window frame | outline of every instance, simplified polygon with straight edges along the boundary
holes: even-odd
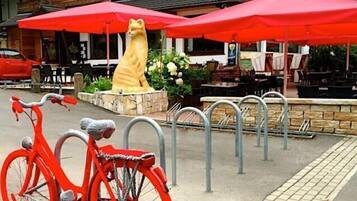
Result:
[[[185,53],[191,56],[203,56],[220,55],[225,55],[225,44],[224,42],[220,42],[206,39],[202,38],[192,38],[188,39],[185,39],[183,40],[184,50]],[[194,43],[193,46],[193,50],[192,52],[188,52],[188,41],[191,40],[192,40],[193,44],[195,39],[196,40],[199,39],[212,42],[218,43],[222,43],[222,50],[203,51],[195,51],[194,48]]]
[[[103,60],[107,59],[106,56],[106,36],[105,34],[89,34],[90,51],[89,58],[91,60]],[[94,41],[93,37],[95,36],[100,37],[104,37],[105,39],[105,51],[104,49],[105,54],[103,58],[102,58],[95,56],[94,55],[94,51],[95,49],[93,43],[94,45]],[[111,39],[110,37],[116,37],[115,43],[116,45],[116,52],[115,56],[110,54],[109,57],[109,59],[119,59],[119,50],[118,37],[118,33],[113,33],[115,34],[110,34],[109,37],[109,41],[111,41]],[[114,46],[110,45],[110,48]],[[113,56],[115,57],[110,57]],[[110,49],[109,50],[110,52]]]

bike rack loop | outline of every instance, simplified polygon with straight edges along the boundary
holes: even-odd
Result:
[[[226,104],[229,105],[235,110],[236,120],[237,121],[235,125],[235,155],[239,157],[238,167],[239,167],[238,173],[241,174],[243,174],[243,155],[244,157],[243,150],[242,130],[243,123],[242,118],[243,120],[241,111],[237,105],[232,102],[228,100],[218,100],[209,107],[207,115],[209,120],[210,121],[211,121],[212,115],[213,112],[216,107],[222,104]]]
[[[264,94],[263,94],[261,98],[263,99],[268,96],[271,95],[273,95],[280,98],[283,102],[284,106],[284,140],[283,149],[285,150],[287,149],[288,133],[288,112],[289,108],[288,107],[288,103],[287,98],[280,93],[273,91],[269,92],[268,92]]]
[[[71,129],[67,131],[57,140],[55,147],[54,153],[57,159],[59,164],[62,162],[60,162],[61,158],[61,153],[62,147],[65,141],[70,138],[73,137],[79,138],[81,140],[87,145],[89,139],[88,135],[80,131]]]
[[[54,154],[60,166],[61,162],[61,153],[64,142],[68,139],[72,137],[78,138],[83,141],[86,145],[88,144],[89,136],[81,131],[71,129],[67,131],[57,140],[55,147]],[[56,183],[57,189],[58,189],[60,193],[60,187],[57,181]],[[93,166],[93,170],[92,168],[93,173],[96,171],[95,166]]]
[[[268,111],[267,106],[263,99],[257,96],[253,95],[249,95],[244,97],[239,101],[238,106],[239,108],[243,102],[249,99],[253,99],[257,101],[258,101],[258,112],[257,116],[258,116],[261,110],[261,106],[263,106],[264,110],[264,160],[268,160]],[[257,146],[260,146],[260,118],[259,118],[257,134]]]
[[[123,145],[124,149],[128,149],[129,147],[129,134],[131,129],[136,123],[143,122],[147,123],[152,126],[155,130],[159,140],[160,158],[160,165],[163,169],[165,173],[166,171],[166,164],[165,147],[165,143],[163,131],[159,124],[157,122],[150,118],[143,116],[138,116],[140,117],[136,117],[129,121],[129,122],[125,128],[124,131],[123,141]]]
[[[206,156],[206,192],[211,192],[211,170],[212,164],[211,166],[212,160],[212,144],[210,128],[210,123],[206,116],[203,112],[196,108],[192,107],[185,107],[187,108],[183,108],[176,113],[173,120],[172,125],[172,185],[176,185],[177,184],[176,179],[176,142],[176,135],[177,121],[178,119],[183,113],[188,112],[193,112],[199,115],[203,121],[204,126],[205,130],[205,134]]]

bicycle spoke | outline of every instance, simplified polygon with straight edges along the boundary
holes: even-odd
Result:
[[[154,183],[155,176],[154,172],[150,169],[146,169],[146,167],[141,167],[141,161],[135,161],[121,160],[121,161],[113,163],[109,173],[107,172],[110,189],[105,188],[104,180],[100,179],[98,183],[95,184],[94,190],[91,194],[95,200],[101,201],[105,201],[113,199],[119,201],[153,201],[162,199],[163,194],[160,190],[160,188],[156,186],[156,180]],[[110,192],[114,192],[114,198],[110,197]]]
[[[133,171],[134,171],[132,175],[134,176],[132,178],[130,175],[130,171],[128,168],[128,175],[130,176],[129,187],[128,187],[126,192],[125,193],[124,198],[123,196],[124,200],[126,200],[128,195],[130,191],[130,190],[133,180],[135,180],[135,177],[139,163],[136,163],[135,167]]]
[[[114,171],[114,177],[117,189],[117,194],[119,201],[123,200],[121,199],[120,190],[119,183],[120,185],[119,181],[120,183],[118,176],[118,172],[116,166],[116,161],[113,161]],[[125,183],[124,184],[125,186]]]
[[[48,186],[49,184],[44,177],[43,174],[39,174],[37,180],[35,174],[38,169],[37,163],[32,165],[34,165],[32,170],[33,172],[28,174],[30,175],[29,182],[27,188],[23,194],[18,194],[23,187],[25,180],[25,178],[28,173],[28,166],[27,159],[24,155],[14,159],[9,165],[7,169],[6,177],[7,193],[8,191],[9,200],[14,201],[46,201],[50,200],[49,188]]]
[[[41,196],[41,197],[47,199],[45,200],[49,200],[49,198],[48,198],[40,192],[36,190],[33,192],[35,192]]]

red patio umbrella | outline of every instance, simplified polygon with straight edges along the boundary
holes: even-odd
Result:
[[[100,3],[77,7],[51,13],[41,15],[24,19],[19,21],[19,27],[27,29],[48,30],[63,31],[76,32],[102,34],[105,33],[107,36],[107,61],[108,73],[109,71],[109,34],[123,32],[127,31],[129,19],[133,18],[137,19],[142,18],[145,22],[146,29],[153,30],[161,29],[165,26],[182,20],[186,18],[178,16],[136,7],[127,5],[110,2],[103,2]]]
[[[283,40],[285,44],[284,53],[284,93],[286,93],[287,79],[287,42],[298,38],[301,40],[307,40],[322,37],[344,37],[357,36],[357,0],[257,0],[253,0],[234,6],[171,25],[166,28],[167,35],[171,37],[203,37],[216,40],[228,42],[234,41],[239,42],[249,42],[263,40]]]

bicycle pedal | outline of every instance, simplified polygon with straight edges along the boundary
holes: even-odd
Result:
[[[60,194],[60,201],[74,201],[76,199],[73,191],[72,190],[68,190],[63,192]]]

